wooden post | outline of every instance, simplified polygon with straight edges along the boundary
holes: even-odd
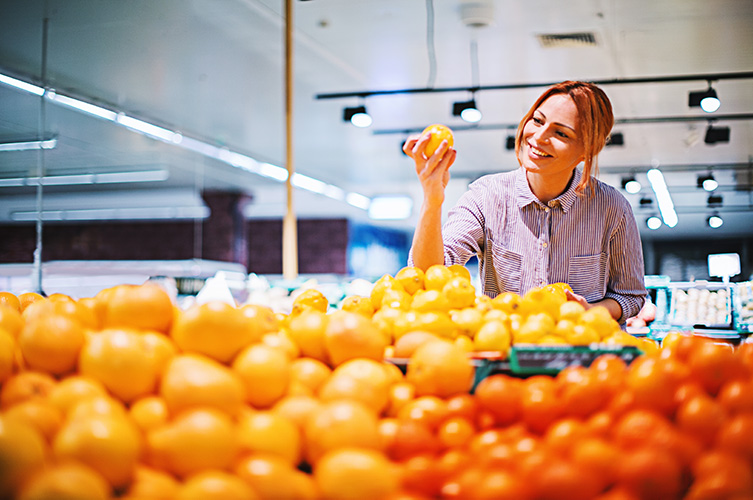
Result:
[[[283,278],[290,281],[298,276],[297,233],[296,217],[294,207],[292,179],[294,173],[293,150],[293,41],[292,33],[293,27],[292,5],[294,0],[285,0],[285,90],[286,148],[286,163],[288,174],[286,182],[287,207],[283,222],[283,239],[282,243],[283,257]]]

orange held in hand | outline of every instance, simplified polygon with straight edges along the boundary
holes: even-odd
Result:
[[[439,124],[434,124],[425,128],[421,134],[423,136],[430,133],[431,135],[425,149],[425,154],[427,158],[433,155],[443,140],[447,140],[449,148],[454,145],[454,139],[452,131],[446,126]]]

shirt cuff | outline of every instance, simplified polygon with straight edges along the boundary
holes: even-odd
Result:
[[[622,316],[619,318],[618,323],[623,324],[629,318],[637,315],[642,307],[645,300],[645,296],[623,295],[609,292],[605,294],[605,298],[609,298],[618,302],[622,310]]]

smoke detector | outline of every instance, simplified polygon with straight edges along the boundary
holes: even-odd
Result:
[[[460,7],[461,19],[465,25],[472,28],[482,28],[493,24],[494,20],[493,0],[463,0]]]

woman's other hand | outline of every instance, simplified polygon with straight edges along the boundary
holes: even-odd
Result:
[[[403,146],[403,152],[414,160],[416,172],[423,190],[425,203],[441,205],[444,201],[444,192],[450,178],[449,168],[454,163],[456,156],[456,150],[450,148],[446,140],[442,141],[434,153],[428,159],[425,153],[426,147],[430,139],[430,133],[422,136],[417,135],[411,136],[406,140]]]

